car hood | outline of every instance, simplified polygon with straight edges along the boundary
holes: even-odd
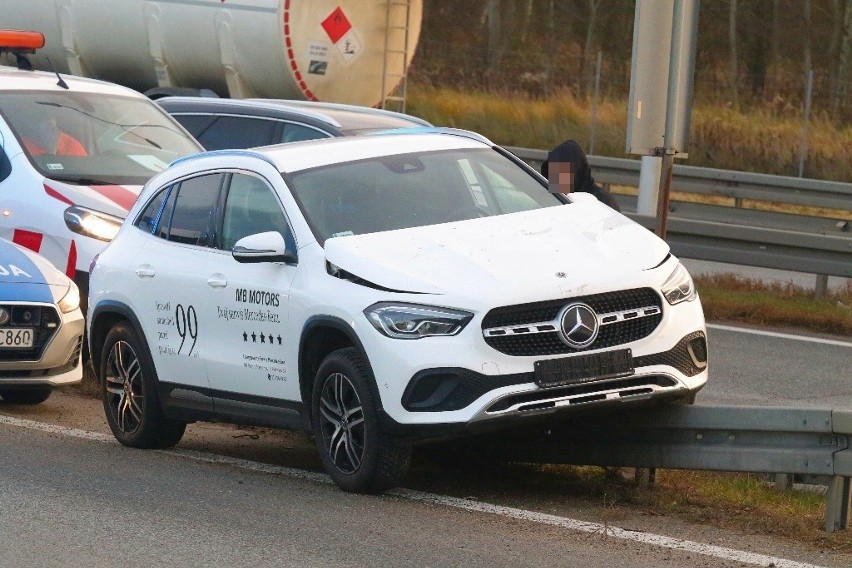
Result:
[[[359,278],[391,290],[422,293],[535,299],[592,293],[599,287],[627,284],[631,273],[650,269],[660,264],[670,251],[668,245],[648,230],[596,201],[579,201],[568,205],[551,207],[525,212],[409,229],[327,239],[325,245],[326,257],[329,262]]]
[[[47,179],[44,183],[44,190],[52,197],[69,205],[77,205],[119,217],[125,218],[138,197],[143,186],[137,185],[78,185]]]
[[[71,281],[43,257],[29,250],[0,238],[0,302],[38,302],[51,303],[65,295],[71,285]]]

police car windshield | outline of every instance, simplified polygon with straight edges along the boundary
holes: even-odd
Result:
[[[495,150],[482,148],[403,154],[335,164],[285,175],[285,179],[292,190],[318,241],[322,243],[329,238],[407,228],[531,210],[565,203],[562,197],[548,192],[546,184],[529,171]]]
[[[148,99],[93,93],[70,92],[4,91],[0,101],[0,111],[14,132],[33,165],[47,178],[82,184],[142,184],[155,173],[163,169],[175,158],[200,151],[200,146]]]

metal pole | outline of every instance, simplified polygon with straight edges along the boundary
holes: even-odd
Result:
[[[659,196],[657,215],[657,235],[662,239],[666,239],[667,224],[673,169],[674,151],[664,148],[657,148],[657,155],[662,158]]]
[[[671,36],[671,51],[668,76],[664,147],[655,149],[655,154],[663,157],[657,222],[657,235],[665,239],[673,169],[673,161],[676,154],[680,153],[685,156],[688,144],[689,124],[689,108],[691,103],[692,83],[692,75],[694,71],[695,42],[699,4],[698,0],[674,0]]]
[[[809,68],[807,75],[806,91],[804,113],[803,119],[802,132],[798,170],[798,177],[803,177],[804,167],[806,156],[808,152],[809,140],[809,118],[811,110],[812,98],[813,74],[813,70]]]
[[[641,156],[638,197],[637,206],[637,214],[650,217],[656,215],[659,196],[659,192],[661,171],[661,158],[654,156]]]
[[[597,54],[594,89],[594,95],[592,103],[591,122],[591,129],[589,149],[589,154],[594,154],[595,143],[596,135],[597,115],[598,102],[599,98],[600,84],[602,61],[602,52],[600,49]]]

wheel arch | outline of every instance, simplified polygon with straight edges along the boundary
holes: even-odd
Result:
[[[109,331],[117,323],[124,321],[133,327],[143,345],[150,354],[150,349],[140,323],[136,315],[129,306],[121,302],[107,300],[98,304],[92,312],[91,322],[89,326],[89,347],[90,355],[95,374],[96,380],[100,381],[99,371],[101,362],[100,360],[103,343]]]
[[[370,375],[370,387],[381,408],[382,404],[375,377],[368,357],[362,343],[354,330],[343,320],[334,316],[323,315],[310,317],[304,325],[300,340],[298,367],[298,373],[301,399],[306,410],[305,417],[306,423],[310,428],[311,420],[311,404],[314,379],[321,363],[329,353],[343,348],[351,347],[357,350],[367,363]]]

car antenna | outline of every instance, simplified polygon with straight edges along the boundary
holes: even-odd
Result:
[[[68,84],[64,81],[48,57],[45,57],[48,63],[56,75],[58,80],[57,84],[58,86],[67,90],[69,88]]]

